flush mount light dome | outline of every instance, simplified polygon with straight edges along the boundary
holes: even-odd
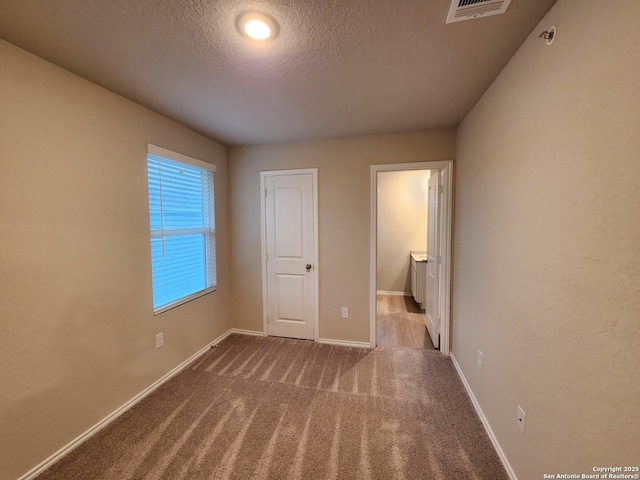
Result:
[[[237,27],[241,34],[254,40],[261,41],[269,40],[275,38],[278,32],[278,25],[274,19],[265,14],[257,12],[246,12],[237,17]]]

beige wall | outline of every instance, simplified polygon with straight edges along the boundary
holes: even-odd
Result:
[[[191,131],[0,40],[0,272],[0,335],[0,478],[16,478],[46,458],[161,377],[230,327],[229,312],[227,149]],[[219,290],[154,318],[152,308],[146,173],[146,141],[216,163],[218,266]],[[166,346],[155,351],[154,335],[164,330]]]
[[[369,342],[370,169],[369,165],[453,159],[455,151],[455,132],[452,128],[414,133],[364,137],[292,144],[230,148],[229,157],[230,191],[230,211],[232,239],[232,308],[234,325],[240,328],[262,331],[262,303],[259,171],[270,170],[317,167],[319,186],[319,260],[320,268],[319,333],[322,338]],[[340,319],[340,306],[350,306],[350,319]]]
[[[637,465],[640,454],[640,256],[640,96],[637,89],[640,76],[640,2],[632,0],[612,2],[559,0],[458,129],[454,258],[453,351],[519,480],[538,480],[546,473],[592,473],[592,467]],[[553,24],[559,28],[555,42],[548,48],[538,35]],[[516,425],[516,409],[521,404],[527,413],[526,435],[521,435]],[[477,350],[484,352],[484,372],[476,367]]]
[[[410,250],[427,251],[427,211],[429,170],[419,170],[415,171],[394,171],[378,173],[377,244],[377,290],[411,293],[410,272]]]

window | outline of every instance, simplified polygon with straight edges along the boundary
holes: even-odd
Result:
[[[216,166],[148,144],[147,164],[148,170],[149,204],[153,301],[154,314],[159,313],[214,290],[216,285],[214,187],[214,174]]]

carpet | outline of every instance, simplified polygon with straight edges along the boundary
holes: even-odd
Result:
[[[434,351],[380,347],[372,351],[281,338],[232,335],[192,364],[43,473],[37,480],[64,479],[294,479],[508,479],[505,471],[480,422],[450,360]]]

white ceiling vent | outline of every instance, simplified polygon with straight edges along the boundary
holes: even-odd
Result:
[[[446,24],[451,23],[505,13],[512,0],[452,0],[450,9],[447,17]]]

